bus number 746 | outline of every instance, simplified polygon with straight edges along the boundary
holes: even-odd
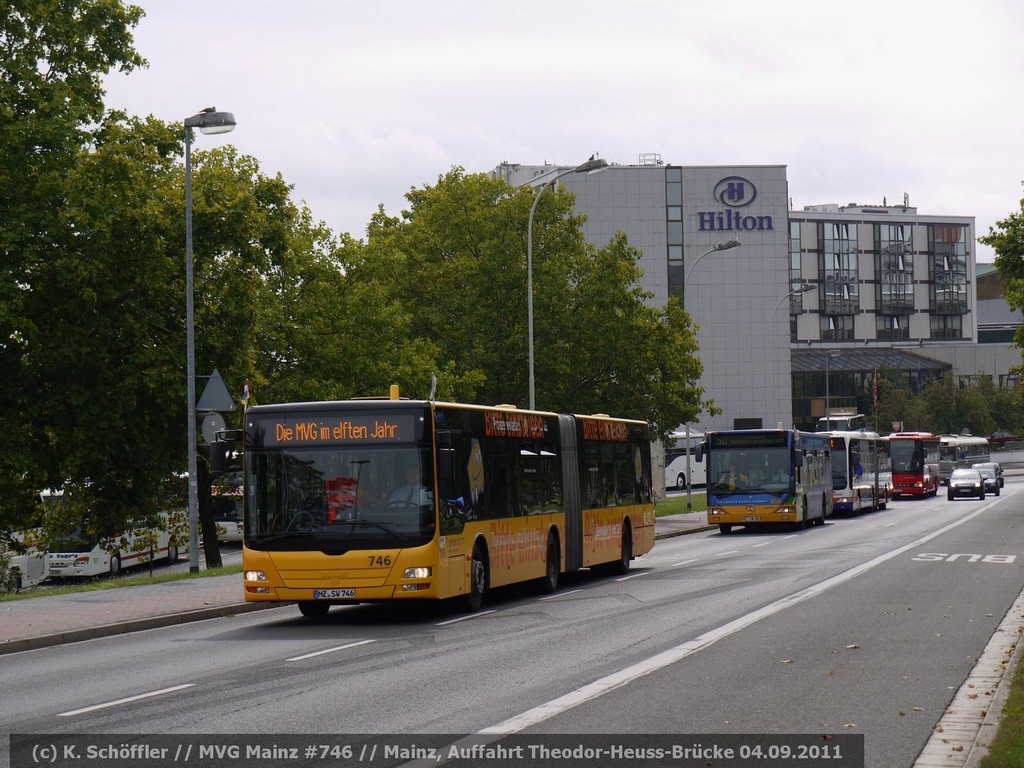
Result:
[[[389,554],[384,556],[369,556],[369,564],[372,568],[372,566],[391,566],[391,557]]]

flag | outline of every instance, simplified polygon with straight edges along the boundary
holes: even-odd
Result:
[[[247,403],[247,402],[250,397],[250,389],[249,382],[247,379],[244,384],[242,401],[243,399],[243,404]]]

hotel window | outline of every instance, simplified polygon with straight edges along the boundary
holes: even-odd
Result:
[[[882,315],[908,315],[914,313],[913,262],[912,229],[910,225],[875,224],[875,239],[878,244],[876,255],[876,272],[878,279],[876,298],[877,302],[877,314]]]
[[[822,340],[838,341],[854,339],[854,318],[852,315],[846,316],[830,316],[820,315],[819,320],[820,333]]]
[[[789,269],[790,279],[790,290],[795,290],[800,287],[802,278],[800,222],[789,222],[789,241],[790,263]],[[790,341],[795,343],[797,323],[795,317],[803,311],[803,291],[796,291],[790,298],[789,304],[790,324]]]
[[[857,225],[852,223],[823,222],[818,224],[818,237],[820,245],[820,272],[822,279],[822,288],[819,309],[822,315],[833,316],[853,315],[859,312],[859,297],[857,247]]]
[[[666,171],[666,226],[668,266],[668,283],[669,295],[676,297],[682,305],[685,297],[685,265],[683,257],[683,240],[681,202],[681,168],[668,167]]]
[[[880,340],[887,340],[892,341],[909,339],[909,315],[876,315],[876,338]]]
[[[962,315],[932,315],[930,319],[931,323],[931,339],[963,339],[962,326]]]
[[[929,246],[930,310],[932,314],[931,339],[962,339],[962,316],[968,312],[967,287],[967,258],[966,227],[954,225],[934,225],[928,227]]]

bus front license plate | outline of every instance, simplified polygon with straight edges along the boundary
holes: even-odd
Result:
[[[343,589],[315,589],[313,596],[314,600],[325,599],[350,599],[355,598],[355,589],[347,588]]]
[[[741,518],[741,522],[758,522],[762,519],[758,516],[746,516]]]

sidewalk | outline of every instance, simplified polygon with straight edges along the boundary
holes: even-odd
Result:
[[[277,603],[247,603],[243,602],[240,574],[229,575],[63,595],[46,596],[0,603],[0,655],[136,631],[277,607]],[[665,538],[708,529],[705,512],[659,517],[656,522],[656,538]]]

